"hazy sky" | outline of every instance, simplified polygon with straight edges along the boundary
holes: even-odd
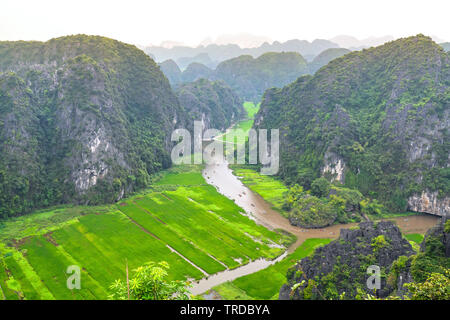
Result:
[[[216,37],[222,34],[249,33],[283,41],[294,38],[310,40],[317,38],[327,39],[342,34],[352,35],[358,38],[389,35],[396,37],[405,36],[421,33],[450,41],[449,0],[379,0],[375,1],[353,0],[310,0],[306,1],[284,0],[177,0],[142,1],[134,0],[0,0],[0,40],[46,40],[59,36],[80,33],[102,35],[130,43],[141,45],[157,44],[166,40],[179,41],[191,45],[196,45],[207,37]]]

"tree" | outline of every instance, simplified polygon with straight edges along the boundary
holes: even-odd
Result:
[[[319,197],[327,197],[330,191],[331,185],[327,179],[323,177],[316,179],[312,182],[311,187],[311,191],[313,195]]]
[[[108,297],[113,300],[189,300],[189,283],[184,281],[167,281],[166,278],[168,275],[169,264],[164,261],[157,263],[151,261],[134,270],[134,276],[127,282],[117,279],[110,287],[112,294]]]
[[[428,277],[425,282],[421,283],[409,283],[405,284],[411,294],[411,300],[450,300],[450,269],[446,269],[445,274],[437,273],[431,273]]]

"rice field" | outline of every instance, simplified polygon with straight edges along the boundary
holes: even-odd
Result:
[[[284,216],[287,216],[287,213],[282,209],[283,199],[283,194],[288,191],[288,187],[279,180],[272,176],[266,175],[262,175],[258,172],[252,169],[247,166],[237,165],[230,165],[230,167],[233,171],[233,174],[237,176],[242,182],[245,185],[254,192],[258,194],[273,206],[273,209],[279,212]]]
[[[219,193],[202,179],[200,166],[178,166],[161,174],[158,181],[148,190],[113,205],[98,207],[60,207],[22,217],[0,222],[0,299],[108,299],[109,287],[116,279],[124,279],[127,263],[130,270],[134,269],[148,261],[167,261],[170,266],[169,279],[200,279],[210,274],[237,267],[251,260],[263,257],[271,259],[281,254],[283,250],[273,245],[285,242],[288,237],[268,230],[241,214],[242,209],[233,202]],[[81,289],[69,290],[66,284],[70,275],[66,271],[70,265],[79,266],[81,271]]]
[[[318,247],[329,243],[331,239],[322,239],[312,238],[306,240],[291,254],[282,260],[267,268],[251,274],[238,278],[233,281],[224,283],[218,286],[213,288],[223,299],[230,300],[252,300],[250,299],[261,300],[278,299],[279,292],[283,284],[287,282],[286,276],[288,269],[294,265],[298,261],[311,254]]]
[[[219,140],[234,144],[241,145],[245,144],[248,139],[248,131],[252,128],[255,114],[259,111],[260,102],[256,105],[252,102],[244,102],[243,106],[246,112],[247,112],[247,116],[245,120],[241,121],[236,124],[223,136]]]

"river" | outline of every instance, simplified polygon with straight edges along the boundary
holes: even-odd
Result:
[[[290,246],[283,255],[274,260],[259,259],[232,270],[226,270],[202,279],[194,284],[191,289],[191,293],[197,295],[203,293],[216,286],[227,281],[231,281],[239,277],[253,273],[266,268],[282,259],[288,254],[292,252],[308,238],[329,238],[334,239],[338,237],[341,229],[346,229],[357,225],[357,223],[341,224],[331,226],[319,229],[308,229],[292,226],[287,219],[271,208],[270,204],[266,202],[263,198],[246,187],[232,172],[227,163],[223,160],[216,158],[214,162],[206,165],[203,171],[203,176],[208,183],[216,187],[217,191],[232,200],[245,211],[250,218],[270,229],[282,229],[291,233],[297,237],[297,241]],[[403,233],[424,233],[438,222],[439,217],[428,215],[416,215],[418,216],[397,217],[390,219],[395,221]]]

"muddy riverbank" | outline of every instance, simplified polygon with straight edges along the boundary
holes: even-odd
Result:
[[[203,279],[193,285],[191,292],[197,295],[205,292],[211,288],[227,281],[231,281],[239,277],[253,273],[266,268],[271,265],[283,259],[287,254],[291,253],[308,238],[329,238],[334,239],[338,237],[341,229],[356,226],[356,223],[334,225],[319,229],[306,229],[293,226],[289,223],[289,220],[273,209],[263,198],[246,187],[232,172],[228,165],[224,160],[216,158],[214,162],[206,165],[203,171],[203,176],[208,183],[216,187],[217,191],[230,199],[234,200],[237,205],[241,207],[250,218],[270,229],[282,229],[295,235],[298,239],[289,247],[284,254],[273,260],[258,259],[238,268],[221,272]],[[439,218],[437,217],[425,215],[419,215],[415,216],[398,217],[386,219],[395,221],[403,233],[424,233],[438,222]]]

